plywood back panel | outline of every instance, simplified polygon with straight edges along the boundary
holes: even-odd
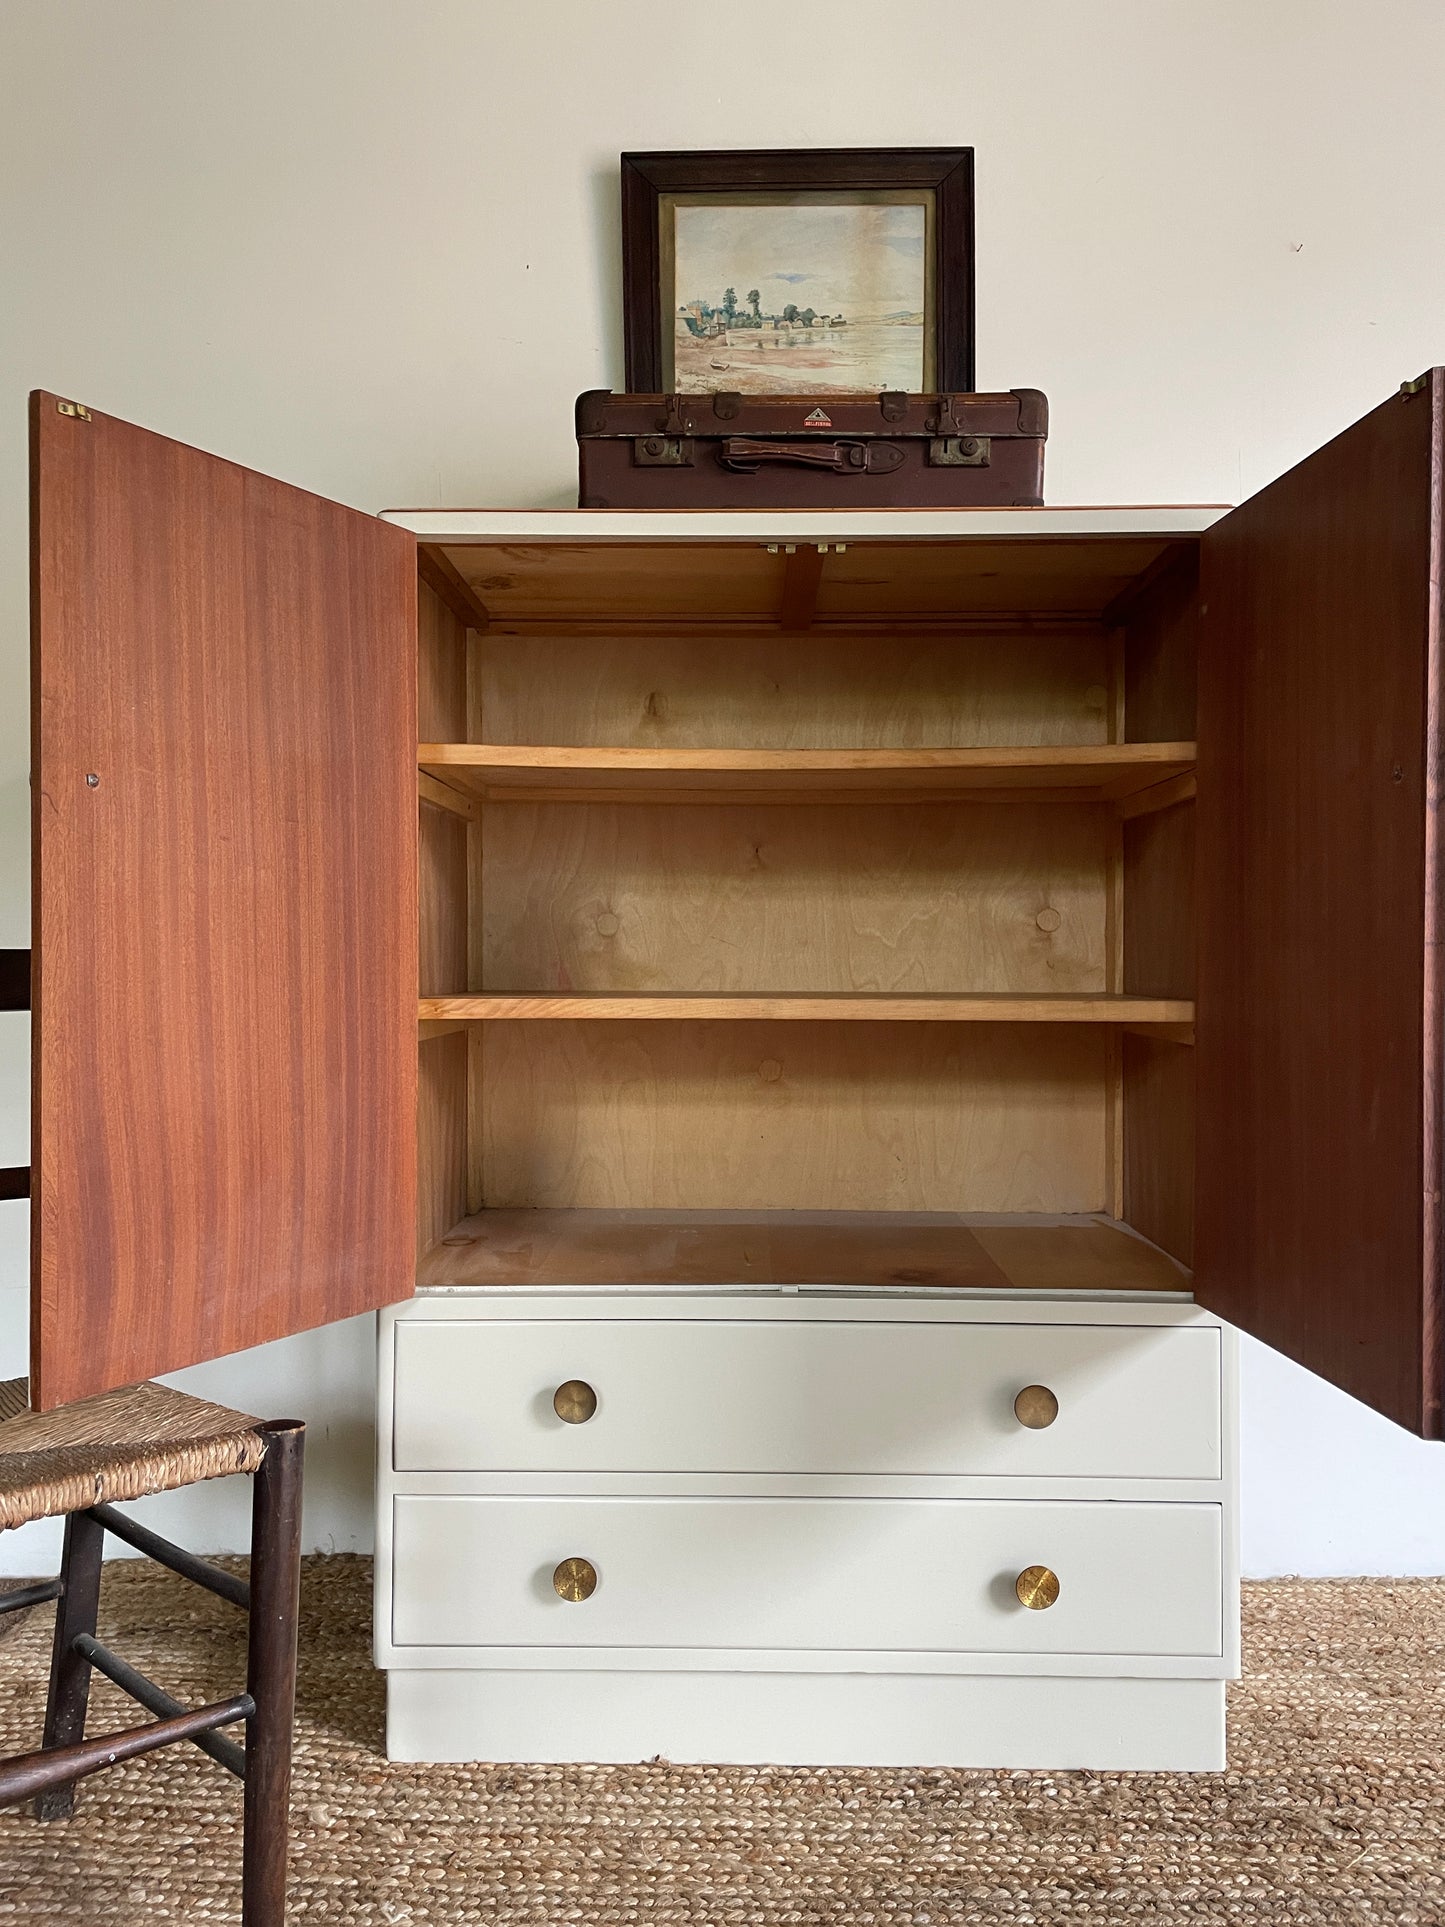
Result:
[[[473,722],[484,713],[488,740],[499,743],[667,747],[820,748],[910,748],[1042,744],[1099,744],[1108,740],[1108,661],[1105,634],[1095,623],[1000,632],[886,633],[868,636],[748,633],[724,639],[687,634],[681,626],[653,634],[537,634],[520,638],[492,632],[474,642],[478,682]]]
[[[479,1026],[482,1201],[492,1206],[760,1209],[1094,1211],[1105,1204],[1105,1039],[1096,1028],[864,1023],[851,1024],[500,1022]]]
[[[422,1257],[467,1211],[468,1036],[461,1031],[422,1042],[418,1048],[418,1181],[417,1254]]]
[[[647,808],[624,804],[503,804],[483,807],[484,990],[605,991],[1102,991],[1105,985],[1105,878],[1113,815],[1103,806],[972,804],[892,807],[714,806]]]

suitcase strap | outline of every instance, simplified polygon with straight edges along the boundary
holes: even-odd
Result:
[[[898,468],[904,462],[904,451],[895,444],[879,441],[857,442],[829,442],[815,441],[791,443],[729,438],[720,443],[718,455],[719,464],[739,472],[754,472],[764,463],[770,462],[820,468],[839,473],[885,473]]]

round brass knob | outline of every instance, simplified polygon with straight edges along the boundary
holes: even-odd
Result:
[[[1061,1584],[1056,1574],[1046,1566],[1034,1565],[1020,1573],[1015,1583],[1015,1591],[1020,1604],[1031,1610],[1043,1610],[1052,1606],[1059,1598]]]
[[[559,1419],[568,1424],[581,1424],[590,1420],[597,1410],[598,1400],[594,1389],[585,1381],[574,1379],[561,1384],[554,1393],[553,1408]]]
[[[1057,1397],[1048,1387],[1036,1384],[1024,1387],[1014,1399],[1014,1412],[1020,1424],[1029,1429],[1044,1429],[1053,1423],[1058,1416],[1059,1408]]]
[[[580,1603],[591,1597],[599,1583],[595,1567],[583,1557],[569,1557],[557,1565],[552,1576],[553,1589],[561,1599],[571,1603]]]

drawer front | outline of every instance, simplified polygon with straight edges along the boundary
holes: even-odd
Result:
[[[854,1475],[985,1475],[1096,1478],[1212,1479],[1221,1476],[1221,1353],[1217,1328],[758,1321],[529,1321],[401,1319],[396,1326],[393,1464],[397,1471],[728,1472]],[[564,1422],[553,1405],[559,1386],[580,1382],[595,1396],[595,1410],[581,1422]],[[1019,1392],[1045,1386],[1058,1402],[1052,1423],[1030,1427],[1015,1412]],[[1035,1399],[1031,1417],[1048,1416],[1048,1401]]]
[[[1222,1643],[1222,1528],[1220,1507],[1207,1504],[831,1499],[532,1499],[407,1495],[394,1500],[393,1637],[397,1645],[606,1648],[698,1648],[1214,1656]],[[1048,1567],[1059,1581],[1056,1603],[1036,1611],[1020,1604],[1015,1582],[1031,1567]],[[558,1584],[586,1592],[589,1570],[596,1584],[585,1599],[559,1597]]]

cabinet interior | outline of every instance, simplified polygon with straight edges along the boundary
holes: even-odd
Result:
[[[1193,850],[1197,541],[1178,537],[1093,536],[786,546],[720,541],[423,547],[420,592],[420,1278],[422,1283],[882,1283],[1188,1290],[1193,1172]]]

